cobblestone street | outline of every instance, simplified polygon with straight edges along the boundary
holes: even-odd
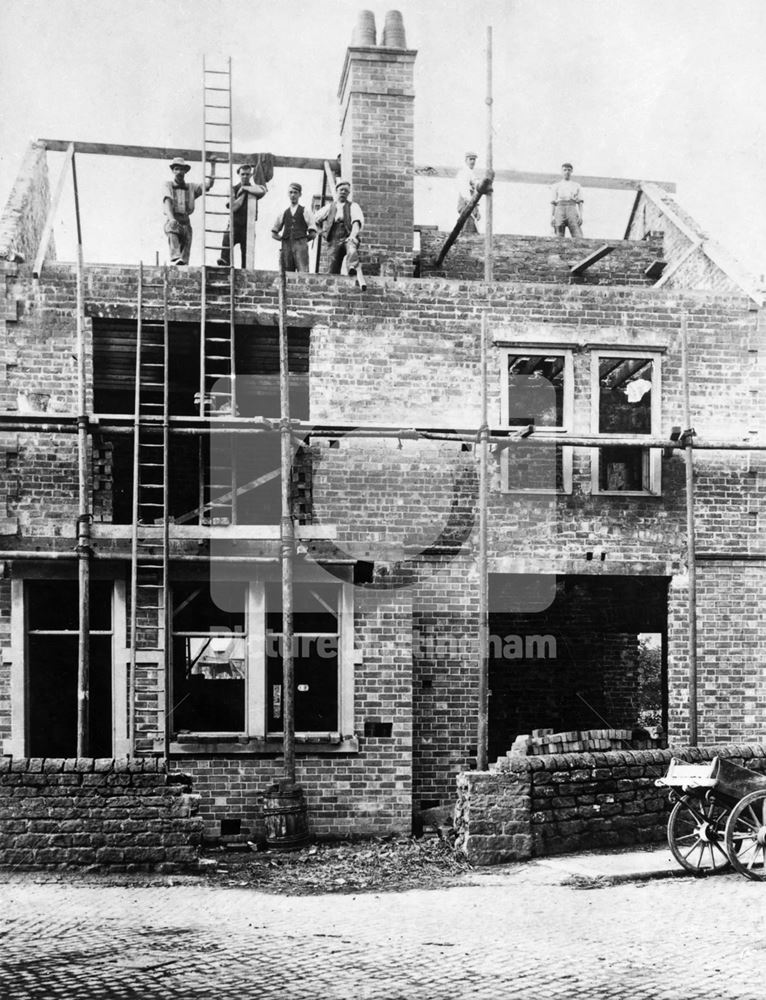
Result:
[[[560,872],[542,863],[468,873],[464,885],[437,890],[353,895],[282,896],[234,888],[213,888],[189,878],[118,885],[97,878],[14,875],[0,883],[0,992],[4,1000],[52,1000],[56,997],[87,1000],[231,998],[430,1000],[441,998],[577,998],[643,998],[760,1000],[766,996],[762,973],[766,962],[766,887],[729,874],[700,880],[684,877],[614,884]]]

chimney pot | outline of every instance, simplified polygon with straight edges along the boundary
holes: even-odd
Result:
[[[394,10],[387,12],[380,45],[387,48],[402,49],[406,49],[406,38],[402,15],[400,11]]]
[[[373,12],[369,10],[361,10],[358,14],[357,21],[352,36],[351,47],[371,47],[376,45],[376,34],[375,17]]]

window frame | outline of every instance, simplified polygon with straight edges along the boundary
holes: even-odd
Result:
[[[533,436],[552,440],[563,439],[574,430],[574,346],[552,346],[539,343],[520,343],[503,346],[500,351],[501,370],[500,375],[500,413],[502,427],[509,427],[510,411],[508,392],[508,369],[510,357],[524,355],[560,356],[564,359],[564,378],[562,408],[563,420],[562,426],[535,427]],[[510,460],[509,448],[504,448],[500,454],[501,484],[502,493],[518,496],[532,496],[536,495],[555,496],[571,495],[573,488],[573,447],[562,445],[562,488],[517,488],[509,485]]]
[[[662,352],[654,349],[624,347],[614,348],[591,348],[591,433],[604,439],[604,445],[608,447],[610,439],[634,439],[638,441],[645,437],[656,437],[660,435],[662,407]],[[603,432],[599,430],[601,393],[600,362],[607,358],[644,359],[653,361],[650,420],[651,425],[648,434],[620,432]],[[647,447],[643,449],[646,488],[639,490],[602,490],[600,486],[602,447],[591,448],[591,491],[594,496],[625,497],[662,496],[661,469],[662,449]]]
[[[225,743],[245,739],[281,744],[283,738],[282,733],[268,732],[268,689],[266,607],[266,584],[278,578],[264,576],[257,579],[245,580],[244,621],[245,652],[244,731],[178,731],[173,727],[170,736],[171,744],[178,744],[180,736],[184,743],[197,741],[202,742],[212,740]],[[335,743],[354,737],[354,584],[340,580],[330,580],[323,577],[316,580],[297,580],[298,583],[331,582],[338,586],[338,729],[330,732],[296,731],[296,738],[309,742],[327,741]],[[180,579],[170,583],[172,607],[172,590],[174,582],[186,582]],[[168,673],[172,678],[172,663]]]

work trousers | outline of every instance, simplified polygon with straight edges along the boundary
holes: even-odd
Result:
[[[579,211],[577,203],[573,201],[567,202],[559,202],[555,205],[554,212],[554,226],[556,235],[565,236],[565,229],[568,228],[571,236],[576,237],[582,237],[583,234],[581,224],[579,220]]]
[[[234,226],[233,246],[239,245],[241,257],[241,265],[244,269],[246,258],[247,230],[246,226],[241,227]],[[230,266],[232,248],[230,242],[230,233],[228,229],[223,234],[222,246],[219,260],[218,262],[220,266]]]
[[[288,240],[283,238],[281,252],[284,271],[301,272],[307,273],[309,270],[309,256],[308,241],[306,237]]]
[[[188,220],[176,218],[178,232],[174,232],[169,228],[171,224],[169,219],[165,221],[164,230],[168,238],[171,264],[188,264],[189,260],[192,241],[192,228]]]
[[[480,216],[478,205],[466,220],[463,226],[462,232],[468,235],[474,235],[478,234],[477,222]],[[469,203],[462,195],[459,195],[457,205],[458,216],[460,216]]]
[[[329,266],[328,273],[333,274],[340,274],[344,258],[346,258],[347,268],[350,274],[356,269],[359,263],[358,250],[358,244],[349,243],[346,239],[339,241],[328,241],[329,261]]]

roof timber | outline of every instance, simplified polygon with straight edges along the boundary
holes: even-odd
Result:
[[[650,181],[639,179],[623,178],[588,175],[577,175],[577,180],[583,187],[592,188],[639,191],[644,184],[650,183],[663,190],[670,192],[676,192],[676,183],[667,181]],[[560,173],[548,173],[501,169],[495,169],[493,180],[512,183],[550,185],[561,179]],[[455,178],[459,168],[439,166],[417,165],[415,171],[416,176]]]
[[[180,147],[164,147],[88,142],[40,138],[39,142],[49,151],[65,153],[71,143],[76,153],[158,159],[170,159],[182,157],[190,162],[201,162],[202,154],[199,149]],[[665,191],[676,192],[676,183],[665,181],[644,181],[640,179],[609,177],[590,175],[578,175],[578,180],[584,187],[620,190],[639,190],[644,183],[651,183]],[[274,167],[324,170],[326,161],[336,174],[340,173],[339,159],[322,157],[291,157],[274,154]],[[542,173],[507,169],[495,171],[495,181],[529,184],[551,184],[560,179],[560,173]],[[453,178],[457,175],[457,167],[417,165],[414,172],[418,176]],[[234,152],[231,160],[236,164],[248,161],[254,154]]]
[[[170,159],[181,157],[190,162],[201,162],[202,154],[199,149],[176,147],[163,147],[101,143],[47,139],[38,140],[50,152],[66,152],[71,144],[75,153],[154,159]],[[312,169],[323,170],[326,162],[339,173],[339,163],[337,159],[302,157],[291,157],[274,155],[274,166],[295,169]],[[248,162],[256,153],[236,153],[232,154],[232,163],[237,164]]]

